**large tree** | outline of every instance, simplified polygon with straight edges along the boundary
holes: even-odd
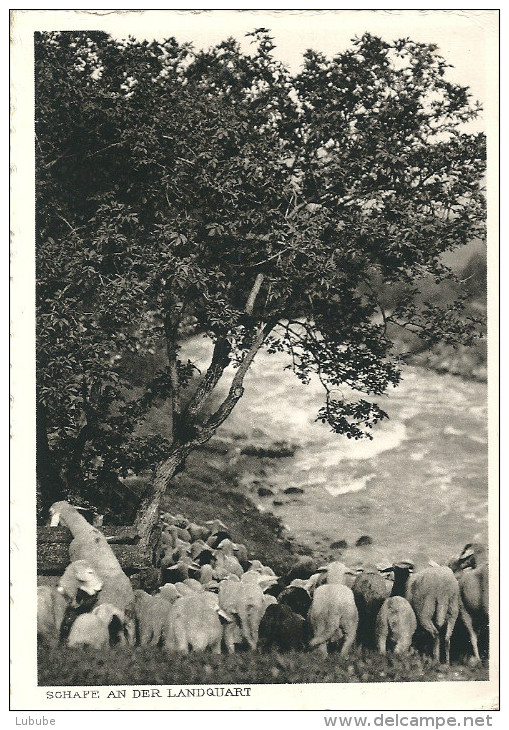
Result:
[[[36,33],[37,341],[38,481],[44,505],[70,492],[105,487],[111,479],[159,463],[136,520],[146,540],[161,497],[191,451],[211,438],[241,398],[245,374],[260,348],[291,353],[294,372],[305,383],[314,372],[324,385],[324,404],[318,415],[339,434],[359,439],[385,415],[375,399],[398,381],[400,361],[392,344],[397,328],[409,329],[426,342],[470,342],[476,330],[461,310],[461,300],[440,308],[421,295],[421,283],[452,281],[453,273],[443,264],[442,254],[483,234],[485,137],[461,131],[479,111],[464,88],[447,81],[447,64],[433,46],[404,39],[389,43],[367,34],[352,41],[352,48],[330,59],[311,50],[305,54],[301,71],[294,76],[274,57],[274,45],[266,29],[252,33],[252,53],[244,53],[233,38],[200,53],[171,39],[161,42],[118,41],[98,32]],[[179,356],[183,331],[205,333],[213,342],[208,369],[201,374]],[[137,429],[151,407],[164,401],[171,403],[167,437],[141,438]],[[165,366],[148,382],[133,386],[132,361],[164,344]],[[236,369],[226,396],[219,403],[211,397],[231,364]],[[360,392],[357,401],[336,397],[342,383]]]

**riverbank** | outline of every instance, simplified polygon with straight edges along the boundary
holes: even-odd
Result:
[[[412,355],[409,362],[413,365],[429,369],[440,374],[449,374],[460,377],[466,380],[472,380],[483,383],[487,383],[487,372],[486,341],[481,341],[475,346],[471,347],[459,346],[455,348],[443,344],[437,345],[430,351],[425,351]]]
[[[217,518],[227,526],[234,540],[246,545],[250,558],[256,558],[269,565],[280,575],[290,568],[297,555],[314,554],[311,547],[297,542],[285,528],[281,520],[269,511],[260,511],[256,494],[257,484],[262,484],[266,476],[267,460],[273,457],[240,454],[240,448],[233,442],[216,437],[188,457],[184,470],[173,479],[160,508],[175,514],[180,513],[198,523]],[[248,472],[254,478],[250,489],[243,479]]]

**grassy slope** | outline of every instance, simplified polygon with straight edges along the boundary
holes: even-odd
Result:
[[[429,659],[415,655],[383,657],[374,653],[356,649],[346,658],[331,653],[327,658],[315,653],[264,654],[253,652],[230,655],[192,654],[185,656],[171,655],[171,660],[164,650],[144,647],[131,650],[111,649],[106,653],[83,648],[43,650],[39,652],[39,684],[45,686],[135,685],[264,684],[379,682],[488,681],[488,668],[474,668],[452,664],[450,668],[433,665]]]

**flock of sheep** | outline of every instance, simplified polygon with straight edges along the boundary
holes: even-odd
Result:
[[[100,649],[117,644],[158,646],[169,652],[210,651],[232,653],[237,649],[316,650],[325,654],[337,648],[345,656],[356,642],[385,654],[388,649],[397,653],[408,652],[421,634],[431,642],[433,659],[449,663],[451,635],[458,620],[469,634],[471,662],[480,662],[478,636],[488,630],[488,562],[486,549],[479,543],[470,543],[447,567],[432,563],[415,573],[409,561],[386,566],[366,565],[355,572],[338,560],[317,568],[310,558],[299,557],[287,575],[278,578],[270,567],[249,558],[245,545],[234,543],[225,525],[216,519],[200,526],[179,515],[161,514],[162,537],[153,561],[157,567],[158,584],[151,593],[134,587],[122,570],[103,533],[85,520],[70,504],[63,501],[52,506],[53,525],[60,521],[72,531],[69,564],[57,587],[38,586],[38,641],[45,645],[87,645]]]

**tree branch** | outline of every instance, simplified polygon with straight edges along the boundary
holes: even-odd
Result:
[[[203,443],[209,439],[215,432],[218,427],[224,422],[244,393],[243,382],[246,374],[254,358],[273,326],[271,322],[270,324],[261,324],[249,349],[245,354],[239,366],[236,371],[227,396],[218,408],[209,418],[200,432],[198,437],[197,444]]]
[[[219,381],[224,371],[230,362],[230,356],[231,346],[228,340],[222,339],[215,343],[214,349],[210,365],[185,410],[184,415],[185,421],[192,422],[202,409],[208,397]]]
[[[178,321],[173,314],[175,311],[175,304],[173,301],[164,319],[164,328],[166,340],[166,347],[168,362],[168,367],[171,387],[172,425],[173,436],[175,433],[180,418],[181,408],[181,402],[180,385],[177,364],[177,357],[178,347],[177,343]]]
[[[248,315],[251,315],[253,311],[255,301],[260,289],[262,283],[265,276],[261,273],[259,273],[256,278],[253,286],[248,298],[246,305],[245,310]]]

